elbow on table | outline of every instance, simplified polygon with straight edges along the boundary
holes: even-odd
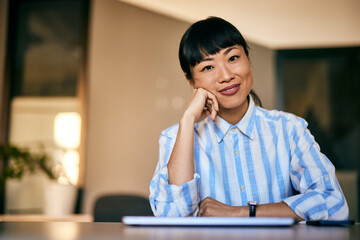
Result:
[[[344,197],[344,199],[339,205],[329,209],[329,220],[347,220],[349,217],[349,208],[347,203],[345,199]]]
[[[151,207],[155,217],[180,217],[182,216],[178,210],[172,206],[171,207],[171,203],[166,203],[154,201],[155,202],[151,203]]]

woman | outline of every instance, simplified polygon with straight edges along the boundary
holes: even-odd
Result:
[[[252,90],[253,76],[248,56],[248,46],[241,34],[235,27],[223,19],[212,17],[193,24],[185,33],[180,43],[179,56],[182,69],[194,91],[191,99],[178,124],[162,132],[159,141],[160,145],[159,160],[155,173],[150,185],[150,201],[155,216],[221,216],[293,217],[299,221],[313,219],[346,219],[348,215],[348,207],[335,175],[335,168],[322,152],[307,128],[307,124],[304,120],[289,113],[274,110],[270,111],[261,108],[261,102]]]

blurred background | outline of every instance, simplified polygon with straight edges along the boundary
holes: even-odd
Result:
[[[114,193],[135,194],[147,197],[149,193],[149,184],[157,163],[158,151],[158,138],[162,130],[178,122],[192,92],[180,68],[177,56],[178,46],[182,35],[191,23],[209,16],[219,16],[233,23],[242,33],[250,45],[250,59],[254,74],[254,88],[267,109],[275,108],[293,113],[306,119],[309,123],[309,128],[323,151],[336,166],[338,178],[350,205],[350,218],[357,219],[359,214],[360,120],[360,0],[308,0],[298,1],[278,0],[224,1],[210,0],[123,0],[0,0],[0,143],[5,149],[0,157],[1,184],[0,189],[0,210],[2,214],[57,214],[49,202],[56,202],[63,195],[72,200],[68,204],[71,213],[92,214],[95,200],[101,195]],[[16,163],[27,152],[40,167],[35,171]],[[9,143],[21,152],[6,150]]]

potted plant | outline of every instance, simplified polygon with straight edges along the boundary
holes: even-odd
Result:
[[[0,175],[0,184],[3,185],[7,179],[12,178],[21,179],[26,173],[33,174],[37,171],[40,171],[46,174],[47,177],[52,180],[56,180],[57,176],[55,174],[52,169],[52,165],[49,157],[44,153],[37,153],[39,154],[32,153],[25,149],[10,145],[0,145],[0,159],[3,163],[3,168]]]
[[[53,170],[51,160],[48,155],[42,152],[38,153],[33,153],[24,148],[19,147],[11,145],[0,145],[0,206],[0,213],[4,213],[5,191],[5,184],[8,179],[14,179],[21,180],[25,175],[29,175],[34,174],[40,172],[44,173],[50,180],[56,180],[57,177]]]
[[[29,176],[41,173],[45,175],[50,181],[45,181],[43,192],[44,193],[43,212],[45,215],[60,216],[73,213],[77,190],[75,186],[68,181],[62,163],[57,162],[43,150],[38,152],[39,153],[31,152],[26,149],[11,145],[0,145],[0,163],[2,162],[3,169],[2,167],[0,174],[0,213],[4,213],[5,191],[5,183],[8,186],[7,180],[11,180],[12,184],[20,184],[13,181],[14,180],[22,180],[25,175]]]

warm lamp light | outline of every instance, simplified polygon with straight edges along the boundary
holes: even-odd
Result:
[[[64,168],[65,173],[67,177],[67,179],[71,184],[76,185],[78,180],[79,170],[79,155],[78,151],[73,150],[69,150],[65,152],[62,164]]]
[[[56,115],[54,123],[54,136],[56,144],[61,147],[67,149],[75,149],[79,147],[80,143],[80,134],[81,122],[81,118],[79,114],[75,112],[69,112],[65,113],[60,113]]]

